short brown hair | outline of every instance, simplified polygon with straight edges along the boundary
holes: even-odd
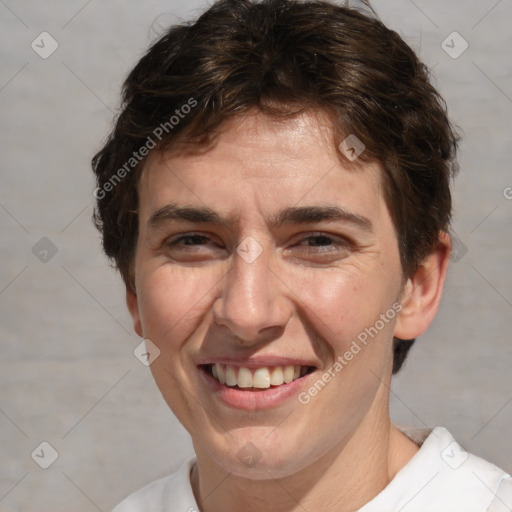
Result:
[[[378,160],[384,168],[384,195],[395,226],[404,276],[411,276],[438,241],[439,233],[448,229],[451,213],[450,178],[453,172],[458,139],[447,117],[445,102],[430,83],[427,69],[397,33],[389,29],[373,15],[326,1],[268,0],[219,0],[194,22],[170,27],[166,33],[152,45],[124,82],[122,110],[105,145],[93,158],[92,165],[97,178],[95,224],[102,234],[104,250],[119,270],[127,287],[134,290],[133,262],[138,232],[138,183],[148,147],[167,148],[180,137],[202,141],[211,139],[224,120],[255,108],[270,116],[292,116],[306,109],[324,110],[333,121],[333,130],[341,136],[354,135],[366,146],[360,160]],[[399,370],[413,341],[395,339],[393,373]]]

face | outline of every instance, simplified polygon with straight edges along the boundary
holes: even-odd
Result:
[[[228,122],[214,145],[201,153],[176,149],[149,157],[139,184],[139,233],[135,265],[136,295],[128,292],[128,303],[137,333],[155,344],[161,352],[150,367],[166,402],[191,435],[197,453],[230,472],[254,479],[290,475],[311,465],[321,457],[337,453],[361,426],[378,422],[388,407],[386,390],[391,374],[393,336],[402,281],[402,272],[394,227],[383,197],[382,172],[378,164],[344,165],[337,153],[327,119],[320,114],[305,113],[295,119],[277,122],[257,112]]]

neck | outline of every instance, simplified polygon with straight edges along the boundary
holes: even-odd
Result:
[[[394,477],[397,472],[418,452],[418,447],[390,423],[389,414],[386,410],[383,416],[370,421],[366,418],[352,436],[341,445],[337,446],[298,472],[288,477],[276,479],[255,480],[242,477],[227,472],[212,459],[205,450],[196,450],[198,464],[192,470],[191,481],[197,503],[202,512],[233,512],[241,510],[245,512],[277,511],[296,512],[307,510],[321,510],[325,512],[356,511],[378,494]]]

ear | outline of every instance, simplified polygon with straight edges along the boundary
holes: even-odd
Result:
[[[399,313],[395,327],[394,336],[401,339],[413,339],[424,333],[432,322],[437,311],[441,298],[451,252],[452,246],[450,236],[445,232],[440,232],[439,239],[434,251],[425,258],[412,277],[407,280],[401,298],[402,309]]]
[[[143,338],[143,333],[139,310],[138,299],[136,293],[126,288],[126,301],[128,309],[132,318],[134,330],[139,336]]]

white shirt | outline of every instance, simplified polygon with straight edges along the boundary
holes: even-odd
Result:
[[[361,508],[359,512],[512,512],[512,476],[490,463],[465,451],[453,438],[447,430],[441,427],[431,429],[400,429],[409,437],[420,446],[419,450],[386,487],[368,503]],[[197,459],[193,457],[183,462],[175,473],[154,482],[132,494],[119,504],[112,512],[198,512],[199,508],[195,500],[190,480],[191,470]]]

